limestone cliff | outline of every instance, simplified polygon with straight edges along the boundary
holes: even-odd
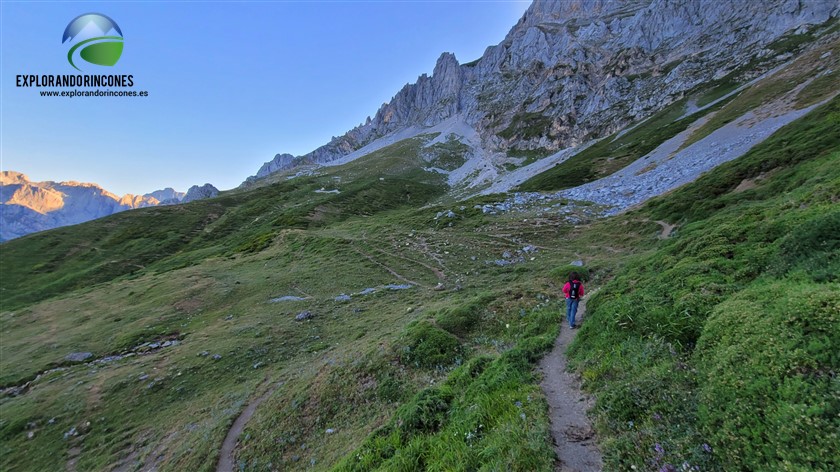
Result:
[[[756,58],[776,53],[765,47],[785,34],[804,32],[837,16],[840,8],[835,0],[706,1],[702,0],[539,0],[534,2],[501,43],[488,48],[479,60],[461,65],[453,55],[445,52],[439,59],[431,76],[421,75],[416,83],[405,86],[364,123],[304,156],[279,155],[260,169],[257,177],[301,164],[325,164],[356,151],[376,139],[412,127],[429,127],[455,117],[479,132],[481,147],[488,152],[531,149],[559,150],[614,132],[659,110],[683,96],[688,91],[723,76]]]

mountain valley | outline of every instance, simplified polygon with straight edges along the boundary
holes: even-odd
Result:
[[[567,352],[570,370],[594,401],[588,417],[607,470],[833,470],[838,468],[840,305],[840,27],[836,2],[738,2],[731,8],[702,2],[575,0],[534,3],[504,41],[472,63],[459,64],[452,54],[443,54],[432,74],[406,86],[365,123],[305,156],[279,155],[230,192],[195,186],[187,196],[170,190],[113,202],[133,209],[23,236],[5,222],[0,255],[0,355],[0,467],[4,470],[323,470],[352,471],[563,470],[564,458],[555,456],[549,411],[538,365],[565,327],[562,285],[571,270],[580,272],[587,286],[586,315]],[[48,216],[69,189],[43,185],[27,211]],[[22,174],[3,172],[3,212],[10,208],[29,183]]]

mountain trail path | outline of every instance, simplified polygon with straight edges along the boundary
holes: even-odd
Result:
[[[579,379],[567,371],[567,362],[566,351],[578,330],[568,329],[563,311],[561,330],[550,353],[541,360],[539,368],[543,376],[541,387],[545,394],[549,405],[551,428],[557,460],[555,470],[559,472],[595,472],[603,469],[601,454],[596,444],[594,431],[587,417],[587,411],[593,406],[593,400],[581,391]],[[577,314],[577,322],[580,326],[585,314],[586,301],[582,299]]]
[[[664,221],[658,220],[654,222],[662,227],[662,231],[658,238],[661,239],[667,239],[671,234],[677,225],[675,224],[670,224]]]
[[[276,383],[265,391],[261,396],[249,402],[234,422],[227,434],[223,442],[221,449],[218,464],[217,462],[216,472],[234,472],[235,468],[235,461],[234,452],[239,437],[243,431],[246,425],[262,402],[263,402],[273,394],[282,383]]]

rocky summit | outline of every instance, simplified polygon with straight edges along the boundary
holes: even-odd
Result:
[[[197,200],[215,197],[219,194],[219,190],[211,184],[207,183],[201,186],[195,185],[189,188],[185,196],[183,197],[182,202],[185,203]]]

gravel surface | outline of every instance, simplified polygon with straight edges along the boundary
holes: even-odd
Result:
[[[614,214],[697,179],[702,174],[725,162],[738,158],[783,126],[808,113],[814,106],[802,109],[783,112],[777,116],[752,111],[715,131],[703,139],[681,150],[676,151],[688,138],[694,129],[704,123],[710,116],[702,118],[682,133],[667,141],[649,154],[621,170],[609,176],[581,186],[559,192],[557,196],[578,200],[585,200],[612,207],[605,214]]]

